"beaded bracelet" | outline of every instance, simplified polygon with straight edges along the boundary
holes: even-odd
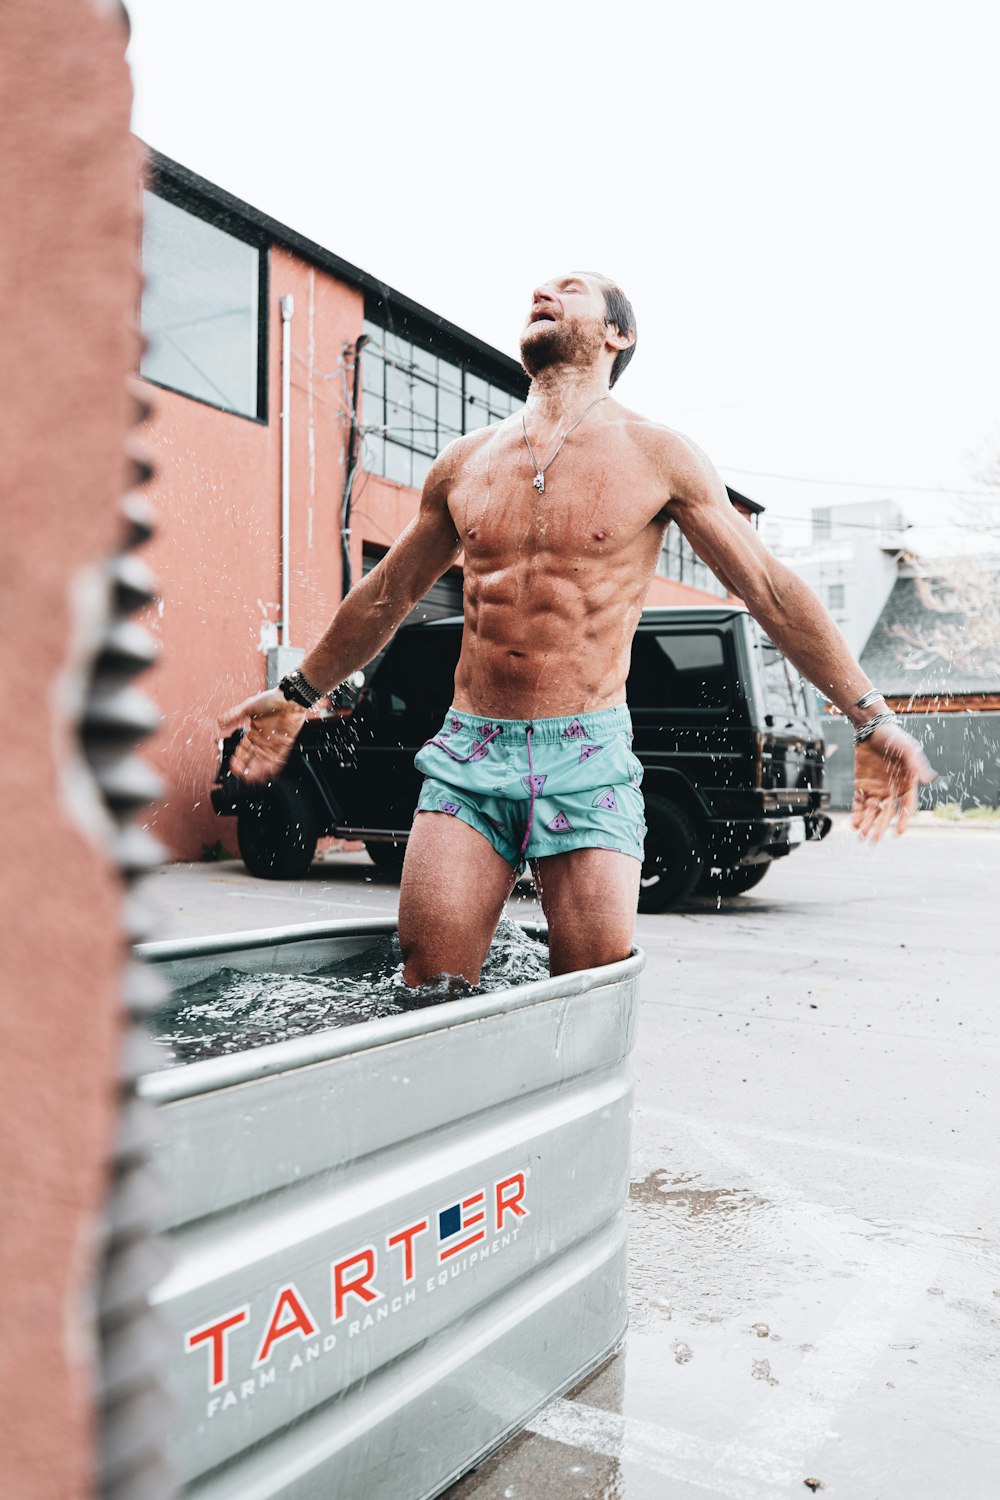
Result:
[[[893,711],[888,710],[872,717],[857,728],[854,735],[854,745],[856,746],[865,741],[880,727],[885,724],[896,721],[897,717]]]
[[[281,679],[277,686],[288,701],[292,701],[307,709],[315,707],[327,694],[315,688],[303,675],[300,670],[296,670]]]

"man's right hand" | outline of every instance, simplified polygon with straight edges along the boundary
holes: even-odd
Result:
[[[229,735],[242,728],[244,732],[229,761],[228,770],[250,784],[260,784],[276,778],[286,763],[307,715],[304,708],[286,699],[280,689],[274,688],[251,697],[226,712],[218,721],[223,735]]]
[[[919,788],[937,778],[919,743],[894,720],[881,726],[855,748],[855,785],[852,806],[852,824],[862,838],[877,844],[896,818],[896,833],[903,834],[917,808]]]

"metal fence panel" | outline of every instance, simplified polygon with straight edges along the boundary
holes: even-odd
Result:
[[[901,723],[921,744],[938,774],[938,779],[922,790],[920,806],[929,808],[941,803],[958,803],[964,808],[1000,806],[1000,713],[978,712],[900,715]],[[853,788],[852,729],[845,719],[826,717],[822,723],[827,752],[826,783],[831,793],[831,807],[842,809],[850,806]]]

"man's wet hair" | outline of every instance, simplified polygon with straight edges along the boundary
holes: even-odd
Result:
[[[634,310],[630,302],[620,287],[609,278],[601,273],[588,273],[603,283],[606,311],[606,322],[616,327],[619,333],[626,336],[631,332],[633,336],[633,343],[627,348],[618,352],[612,366],[609,382],[610,387],[614,386],[629,363],[635,351],[637,339],[637,330]]]

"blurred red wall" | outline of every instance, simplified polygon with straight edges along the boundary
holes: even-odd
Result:
[[[0,702],[4,706],[0,891],[3,939],[0,1017],[0,1156],[3,1166],[0,1284],[4,1289],[0,1343],[0,1489],[13,1500],[70,1500],[92,1493],[94,1322],[92,1277],[116,1111],[121,1022],[121,886],[102,843],[108,831],[94,785],[80,758],[74,720],[88,648],[88,627],[104,606],[99,563],[117,549],[122,526],[116,510],[125,485],[124,442],[131,409],[124,384],[139,347],[130,323],[138,293],[137,150],[129,132],[131,89],[124,57],[126,33],[122,11],[86,0],[9,0],[0,10],[0,281],[5,289],[3,439],[0,449],[4,539],[0,560]]]

